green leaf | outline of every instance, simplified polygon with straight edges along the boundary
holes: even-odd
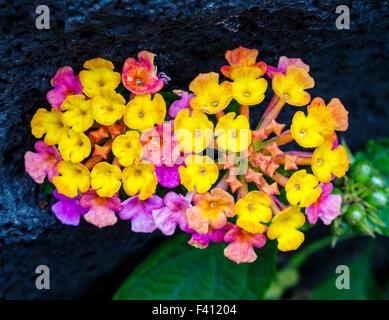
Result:
[[[55,187],[48,179],[47,176],[42,184],[39,185],[43,188],[45,194],[50,195],[52,195],[53,191],[54,191]]]
[[[158,92],[164,99],[166,103],[166,108],[168,109],[171,104],[175,101],[180,99],[180,96],[177,95],[171,92],[165,92],[161,91],[159,92]]]
[[[256,261],[250,264],[244,263],[238,264],[226,258],[223,253],[226,244],[218,244],[212,243],[205,249],[197,249],[187,244],[189,234],[180,234],[168,240],[150,254],[125,281],[114,296],[114,300],[144,300],[159,299],[163,300],[178,299],[196,300],[211,299],[258,299],[262,297],[272,282],[276,272],[276,244],[269,240],[265,247],[256,250],[258,257]]]
[[[349,266],[350,285],[350,289],[336,289],[336,279],[343,274],[336,274],[334,269],[334,275],[333,275],[314,289],[311,298],[313,300],[364,300],[377,298],[379,289],[377,289],[375,280],[371,274],[370,267],[370,262],[372,257],[372,253],[375,245],[374,241],[370,241],[366,248],[354,262],[349,265],[346,263],[339,263]]]

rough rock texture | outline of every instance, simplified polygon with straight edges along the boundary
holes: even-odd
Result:
[[[283,0],[269,1],[247,0],[182,0],[178,1],[158,0],[143,1],[139,0],[110,2],[106,0],[60,1],[43,1],[50,8],[51,30],[36,30],[35,25],[37,3],[32,4],[22,0],[10,1],[1,0],[0,4],[1,48],[0,98],[0,175],[3,187],[0,196],[0,298],[68,298],[93,295],[104,296],[118,284],[113,281],[112,275],[118,273],[123,277],[128,270],[120,271],[119,265],[125,261],[130,268],[159,241],[156,235],[143,235],[131,233],[129,223],[121,223],[101,231],[90,225],[83,224],[78,228],[62,226],[47,209],[40,209],[37,202],[45,200],[42,190],[24,173],[23,154],[32,149],[34,140],[30,132],[29,122],[38,107],[48,106],[44,95],[50,87],[49,81],[59,67],[70,64],[78,72],[84,60],[99,56],[113,60],[119,71],[125,58],[135,55],[139,50],[146,49],[158,54],[156,62],[160,70],[171,76],[173,80],[167,89],[187,87],[189,82],[200,72],[216,71],[224,62],[224,51],[241,45],[258,48],[262,59],[272,65],[276,65],[279,56],[300,57],[311,66],[311,73],[316,81],[316,88],[310,92],[324,98],[339,97],[350,111],[350,128],[345,137],[353,149],[363,146],[368,139],[389,136],[387,100],[389,102],[388,77],[388,3],[384,1],[363,0],[353,1],[301,1]],[[52,272],[52,289],[38,291],[34,287],[35,269],[38,264],[48,264]],[[339,30],[335,29],[335,6],[349,3],[351,15],[351,30]]]

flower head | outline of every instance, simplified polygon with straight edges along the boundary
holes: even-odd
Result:
[[[295,250],[301,245],[304,240],[304,234],[296,229],[303,226],[305,222],[305,215],[301,212],[299,207],[295,206],[283,210],[274,216],[269,227],[267,231],[267,237],[271,240],[278,239],[278,249],[281,251],[288,251]]]
[[[134,232],[141,232],[150,233],[154,231],[157,227],[154,220],[153,215],[153,210],[157,210],[163,207],[164,203],[163,199],[156,195],[153,195],[144,200],[140,200],[138,196],[134,196],[126,200],[122,204],[122,209],[119,213],[119,217],[123,220],[131,219],[131,230]]]
[[[274,91],[277,95],[280,98],[290,105],[299,106],[303,106],[309,103],[311,99],[310,94],[305,91],[307,89],[314,88],[314,80],[308,73],[306,69],[293,65],[287,67],[286,75],[280,72],[276,73],[273,78],[272,82],[272,86]]]
[[[163,122],[166,115],[166,104],[163,98],[160,94],[155,94],[152,99],[151,94],[147,93],[140,95],[136,95],[134,99],[133,99],[128,102],[124,116],[124,122],[129,128],[137,130],[142,131],[153,128],[155,124],[161,125]]]
[[[251,144],[252,136],[249,122],[246,116],[242,115],[238,115],[235,119],[236,114],[234,112],[230,112],[220,118],[215,128],[216,144],[223,150],[228,150],[232,152],[240,152],[248,149],[249,145]]]
[[[78,191],[83,192],[89,191],[90,183],[90,173],[88,169],[83,165],[79,163],[74,163],[66,161],[62,161],[57,164],[57,170],[60,175],[53,178],[53,183],[57,189],[59,193],[68,197],[73,198],[78,195]]]
[[[233,79],[232,88],[232,93],[234,98],[242,105],[246,105],[250,106],[255,105],[260,103],[264,100],[265,96],[265,92],[268,85],[267,81],[263,78],[258,78],[263,74],[260,69],[256,68],[248,67],[242,67],[236,69],[232,71],[231,75]]]
[[[225,226],[227,222],[227,218],[234,216],[234,198],[227,192],[219,188],[213,188],[210,192],[203,194],[196,194],[193,199],[195,206],[186,210],[186,215],[189,228],[192,229],[201,234],[207,234],[210,226],[214,229],[219,229]]]
[[[191,99],[195,97],[196,96],[185,91],[179,90],[181,91],[174,91],[176,95],[177,95],[181,98],[180,99],[175,101],[170,105],[169,109],[168,114],[170,118],[175,118],[179,112],[183,109],[191,109],[189,102]]]
[[[333,174],[337,177],[343,177],[345,174],[350,162],[347,153],[346,149],[342,146],[338,146],[333,149],[333,143],[330,141],[326,141],[314,151],[312,159],[312,170],[313,172],[320,182],[326,183],[330,182]]]
[[[117,221],[116,213],[122,210],[121,200],[117,194],[111,197],[100,197],[95,190],[92,189],[85,193],[84,193],[80,199],[80,206],[90,210],[84,215],[84,219],[88,222],[100,228],[108,226],[114,225]]]
[[[341,215],[341,211],[342,197],[340,194],[331,194],[333,187],[332,183],[322,183],[319,185],[322,189],[322,192],[320,196],[317,201],[309,206],[305,209],[305,213],[307,216],[310,224],[315,224],[319,217],[325,225],[331,224],[334,219]]]
[[[139,161],[141,156],[142,150],[142,146],[140,142],[140,136],[138,132],[130,130],[116,137],[112,144],[112,151],[114,155],[118,158],[119,162],[122,166],[128,166],[135,162]]]
[[[154,65],[154,59],[155,55],[147,51],[142,51],[138,53],[138,62],[133,58],[128,58],[125,62],[123,67],[122,76],[122,80],[125,87],[130,91],[136,94],[140,94],[149,93],[153,94],[161,90],[165,82],[157,77],[156,72]]]
[[[62,135],[60,140],[58,143],[58,149],[61,155],[63,160],[68,161],[75,162],[79,162],[83,161],[87,157],[88,157],[91,151],[91,143],[89,139],[85,134],[80,132],[76,132],[72,130],[68,130],[67,132]]]
[[[83,91],[85,95],[91,98],[100,94],[101,89],[115,90],[121,82],[121,77],[120,73],[114,71],[114,66],[111,61],[101,58],[97,58],[86,61],[82,67],[89,70],[82,70],[79,75],[80,80],[83,87]]]
[[[318,183],[318,179],[313,175],[306,172],[306,170],[299,170],[294,173],[289,179],[285,187],[286,193],[287,198],[290,204],[294,206],[306,207],[315,202],[319,197],[321,193],[321,187],[317,187]]]
[[[196,110],[191,112],[187,109],[182,109],[178,114],[174,121],[174,128],[175,134],[179,140],[179,146],[181,151],[185,153],[193,152],[198,153],[202,151],[211,143],[213,136],[213,124],[203,112]]]
[[[25,162],[25,170],[31,177],[35,182],[40,184],[43,183],[46,176],[51,183],[53,178],[53,177],[59,175],[56,169],[56,166],[61,159],[61,157],[55,146],[48,146],[42,141],[37,141],[34,146],[37,152],[35,153],[28,150],[24,156]]]
[[[100,197],[112,197],[115,193],[119,191],[121,184],[122,173],[119,167],[115,165],[110,164],[106,162],[101,162],[96,164],[93,168],[91,172],[91,186],[96,192]]]
[[[59,143],[61,136],[69,130],[69,127],[63,123],[63,113],[53,108],[49,111],[43,108],[39,108],[31,120],[31,127],[32,133],[36,138],[40,138],[45,135],[44,141],[47,145],[51,146]]]
[[[161,230],[163,234],[168,235],[172,235],[175,231],[177,224],[182,231],[188,231],[188,224],[187,219],[185,213],[187,209],[191,207],[191,201],[187,199],[182,195],[171,191],[166,194],[164,198],[164,207],[151,211],[157,228]]]
[[[94,96],[91,101],[93,114],[94,117],[97,122],[103,125],[108,126],[115,124],[115,122],[121,119],[126,109],[125,106],[125,100],[122,95],[112,90],[102,89],[99,94]]]
[[[235,225],[232,229],[227,232],[224,238],[224,242],[231,242],[224,250],[224,255],[231,260],[239,264],[244,262],[249,263],[253,262],[258,258],[254,250],[254,247],[261,248],[266,244],[266,238],[264,234],[260,233],[256,234],[252,234]]]
[[[259,233],[263,233],[266,229],[265,225],[260,222],[266,223],[270,221],[272,217],[272,212],[270,206],[271,201],[269,197],[264,193],[259,191],[251,191],[244,197],[238,200],[234,207],[234,211],[238,218],[236,222],[237,225],[248,232],[254,234]]]
[[[229,104],[232,99],[232,87],[231,82],[225,81],[219,84],[219,74],[212,72],[205,74],[199,74],[190,84],[189,89],[197,96],[190,100],[190,106],[195,110],[200,110],[206,113],[210,114],[214,114],[226,108]]]
[[[187,242],[191,245],[195,247],[200,249],[204,249],[208,246],[211,241],[217,243],[224,241],[224,237],[225,237],[227,231],[232,229],[233,228],[233,224],[227,222],[225,226],[219,229],[213,229],[213,228],[209,226],[208,231],[206,234],[201,234],[197,232],[193,232],[191,239]]]
[[[190,155],[185,158],[185,163],[186,167],[180,166],[178,170],[180,175],[181,180],[181,184],[185,186],[189,192],[195,192],[194,187],[198,193],[204,193],[208,191],[217,180],[219,174],[217,166],[211,158],[207,156]]]
[[[139,199],[144,200],[154,194],[157,184],[157,179],[154,172],[155,168],[152,163],[142,162],[134,163],[130,166],[124,168],[122,173],[122,177],[123,187],[127,195],[132,196],[136,195],[139,191]]]
[[[63,224],[69,225],[78,226],[80,221],[80,216],[83,216],[88,210],[80,206],[80,197],[78,196],[71,198],[61,194],[57,190],[53,190],[53,196],[60,201],[52,205],[51,209],[59,221],[60,220]]]
[[[54,109],[60,110],[61,105],[67,96],[72,95],[77,95],[82,94],[83,89],[80,81],[78,76],[74,76],[73,70],[70,66],[66,66],[59,69],[56,73],[54,77],[51,81],[51,85],[55,88],[49,91],[48,91],[46,96],[48,101]]]
[[[63,116],[63,123],[68,126],[73,128],[72,129],[77,132],[83,132],[89,129],[93,125],[94,121],[94,116],[92,110],[91,104],[91,100],[87,100],[84,95],[80,94],[81,95],[73,95],[67,96],[63,103],[62,102],[61,109],[64,111]]]
[[[267,76],[272,79],[276,73],[281,73],[285,75],[286,75],[287,67],[291,65],[295,65],[296,66],[305,69],[308,73],[309,71],[309,65],[305,64],[300,58],[289,58],[285,56],[280,56],[277,68],[270,66],[269,65],[266,71]]]
[[[267,67],[266,63],[262,62],[256,62],[258,54],[258,50],[254,49],[249,49],[241,46],[233,50],[227,50],[225,54],[226,59],[230,65],[228,66],[223,66],[220,70],[224,76],[235,80],[233,73],[236,70],[240,68],[246,68],[248,67],[258,73],[258,77],[263,75],[266,71]]]

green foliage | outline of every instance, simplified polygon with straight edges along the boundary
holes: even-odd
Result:
[[[143,300],[160,299],[164,300],[177,299],[199,300],[208,299],[261,299],[271,283],[276,273],[276,244],[270,240],[262,249],[256,249],[258,259],[253,263],[236,264],[225,257],[223,251],[227,244],[219,244],[211,243],[208,248],[201,250],[187,244],[188,234],[180,234],[168,240],[148,256],[125,281],[114,296],[114,300]]]
[[[50,195],[52,195],[53,191],[54,191],[55,187],[47,178],[47,176],[42,184],[39,185],[43,188],[45,194]]]
[[[381,289],[377,285],[377,283],[371,272],[370,267],[375,241],[370,241],[366,248],[353,263],[349,265],[350,285],[350,289],[337,289],[336,284],[336,279],[342,274],[336,274],[336,273],[315,288],[311,296],[311,299],[316,300],[324,300],[328,299],[335,300],[357,300],[378,299],[382,297]]]

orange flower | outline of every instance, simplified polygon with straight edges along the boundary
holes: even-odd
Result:
[[[227,192],[219,188],[215,188],[204,194],[197,194],[193,197],[194,207],[187,209],[186,214],[189,228],[201,234],[207,234],[210,226],[214,229],[219,229],[225,226],[227,222],[227,217],[231,217],[234,216],[234,198]]]

